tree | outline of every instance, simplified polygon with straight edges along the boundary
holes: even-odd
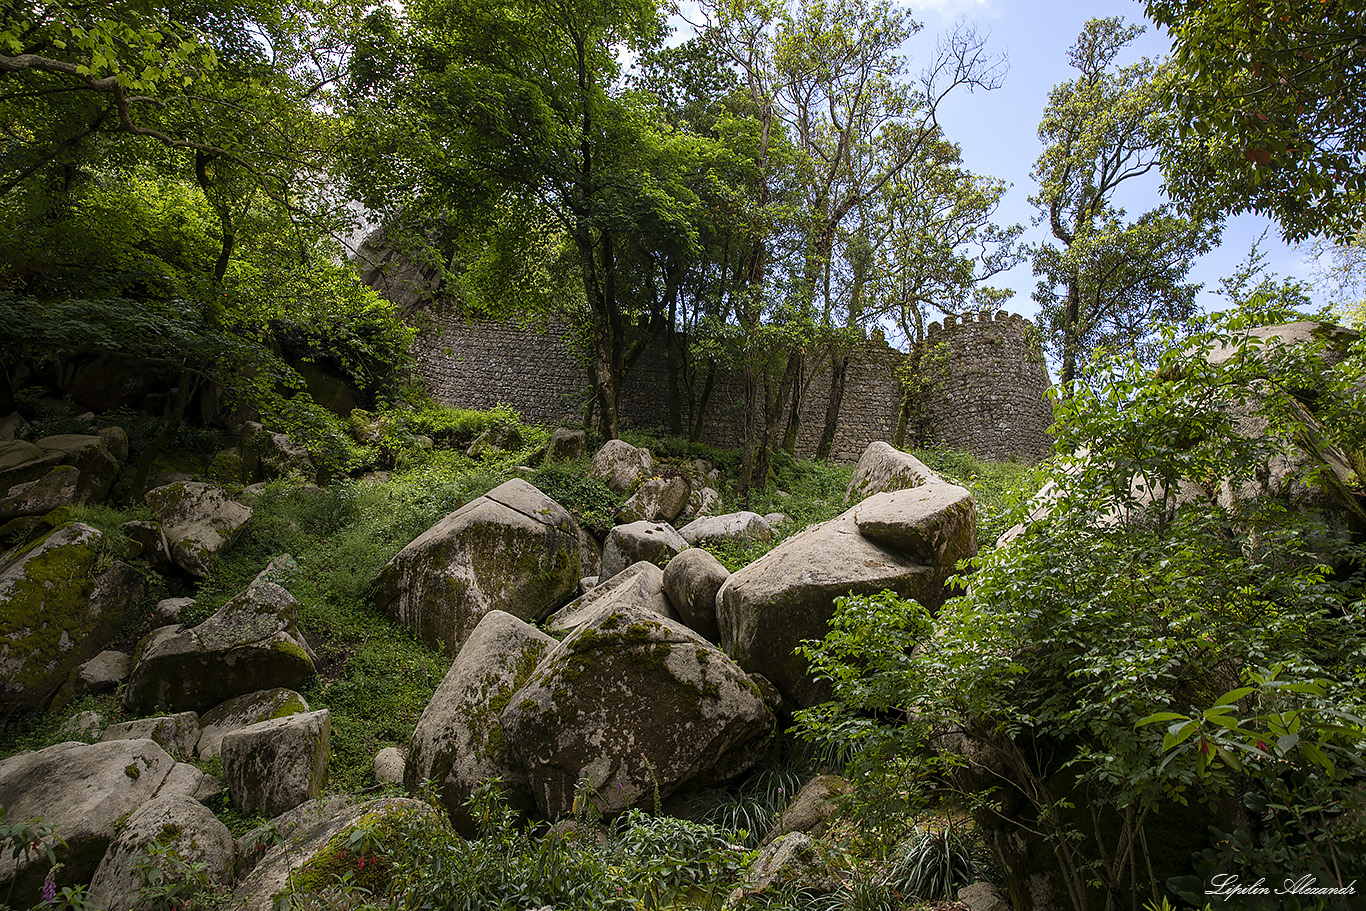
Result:
[[[1170,193],[1190,212],[1237,213],[1251,210],[1276,218],[1289,240],[1303,240],[1321,232],[1346,241],[1361,228],[1366,200],[1366,47],[1359,5],[1338,0],[1212,0],[1196,3],[1173,0],[1146,0],[1147,15],[1168,29],[1173,41],[1172,80],[1166,88],[1166,100],[1176,118],[1180,139],[1165,152],[1164,170]]]
[[[1141,26],[1125,26],[1121,18],[1089,20],[1069,54],[1069,62],[1080,72],[1077,78],[1053,88],[1038,134],[1046,146],[1032,171],[1040,190],[1031,200],[1061,246],[1041,244],[1033,249],[1042,327],[1053,351],[1062,361],[1061,385],[1066,396],[1084,371],[1088,352],[1097,343],[1140,349],[1154,317],[1179,320],[1194,313],[1194,287],[1182,284],[1193,257],[1207,249],[1219,232],[1216,224],[1174,215],[1168,207],[1159,207],[1130,222],[1113,200],[1119,188],[1157,168],[1159,144],[1167,126],[1160,100],[1166,73],[1147,59],[1122,67],[1115,62],[1120,51],[1142,32]]]
[[[456,229],[491,206],[521,205],[547,212],[559,226],[574,257],[593,345],[589,375],[603,437],[614,438],[619,432],[618,395],[633,347],[677,288],[657,254],[676,258],[696,242],[687,212],[693,198],[679,179],[690,146],[662,132],[649,108],[620,85],[616,47],[644,50],[658,41],[664,25],[654,0],[599,0],[591,3],[449,0],[409,4],[404,22],[392,23],[384,11],[370,17],[376,44],[366,52],[354,102],[356,113],[381,121],[395,159],[387,168],[353,167],[353,179],[367,204],[392,214],[405,207],[418,223],[439,225],[437,233],[450,245]]]

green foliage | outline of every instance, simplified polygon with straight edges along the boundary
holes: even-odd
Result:
[[[1333,769],[1357,768],[1361,756],[1362,588],[1360,547],[1313,513],[1257,493],[1268,460],[1285,457],[1307,438],[1307,415],[1295,394],[1315,402],[1321,438],[1350,447],[1361,422],[1332,403],[1359,382],[1366,360],[1358,347],[1331,369],[1319,358],[1323,346],[1269,349],[1236,333],[1170,343],[1156,374],[1133,359],[1109,362],[1100,389],[1082,390],[1059,409],[1060,447],[1084,454],[1058,461],[1049,469],[1055,492],[1021,538],[976,558],[969,594],[949,601],[932,621],[917,606],[892,597],[843,599],[825,642],[804,647],[814,667],[834,684],[837,700],[800,715],[804,735],[861,745],[850,771],[866,795],[917,793],[916,783],[952,764],[962,737],[1009,774],[1020,815],[1001,817],[993,779],[953,770],[944,781],[967,792],[995,824],[1041,835],[1073,907],[1148,891],[1157,902],[1163,884],[1143,881],[1157,817],[1169,811],[1212,813],[1231,792],[1252,786],[1259,821],[1244,843],[1217,836],[1208,857],[1183,867],[1191,875],[1229,865],[1335,877],[1350,868],[1364,845],[1350,818],[1355,796]],[[1238,418],[1252,408],[1264,417],[1268,429],[1250,437]],[[1233,354],[1215,365],[1204,354],[1217,341]],[[1311,461],[1302,482],[1324,483]],[[1259,691],[1264,704],[1255,711],[1242,706]],[[1229,689],[1244,674],[1255,689]],[[1257,668],[1283,666],[1278,677]],[[1328,825],[1331,838],[1311,835]]]
[[[614,820],[614,852],[619,863],[633,874],[637,884],[632,894],[644,909],[668,908],[672,898],[699,886],[710,886],[713,895],[740,872],[743,852],[732,843],[724,832],[706,824],[660,815],[653,816],[634,808]]]
[[[960,887],[969,884],[978,878],[978,868],[973,855],[973,846],[963,832],[950,824],[939,828],[917,831],[897,848],[885,874],[886,883],[897,893],[921,899],[953,898]]]
[[[727,833],[728,837],[750,848],[756,848],[779,821],[783,812],[803,785],[802,773],[790,763],[769,763],[761,765],[746,776],[740,784],[713,793],[700,817],[701,821]]]
[[[979,546],[988,547],[1017,520],[1025,503],[1037,492],[1044,482],[1044,467],[1011,462],[991,462],[979,460],[967,453],[949,450],[914,450],[916,457],[946,480],[964,487],[972,493],[976,510]]]
[[[529,478],[530,483],[570,511],[580,525],[605,534],[615,523],[616,510],[627,500],[626,495],[614,493],[601,481],[588,475],[585,460],[579,463],[552,463],[545,465]]]
[[[133,871],[141,883],[137,893],[136,911],[215,911],[228,903],[229,891],[211,879],[207,863],[186,861],[172,845],[154,842],[147,845],[144,853],[133,862]]]
[[[1250,0],[1221,0],[1196,4],[1164,0],[1146,0],[1147,15],[1169,30],[1173,40],[1172,64],[1174,78],[1166,95],[1181,135],[1164,156],[1163,169],[1170,191],[1188,207],[1232,214],[1253,210],[1276,218],[1288,238],[1300,241],[1320,233],[1348,239],[1362,226],[1361,202],[1366,185],[1360,166],[1366,138],[1359,85],[1366,62],[1361,52],[1359,12],[1350,5],[1294,0],[1268,5]]]

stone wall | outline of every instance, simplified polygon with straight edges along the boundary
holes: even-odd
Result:
[[[982,458],[1036,460],[1048,451],[1047,429],[1052,417],[1042,396],[1048,382],[1036,344],[1031,350],[1025,334],[1028,323],[1019,317],[980,321],[945,317],[944,326],[930,326],[931,347],[942,342],[936,378],[927,383],[919,412],[923,433],[929,442],[966,450]],[[569,344],[567,326],[556,321],[527,325],[463,318],[448,310],[425,312],[415,353],[418,371],[434,399],[447,405],[483,409],[504,402],[520,412],[524,420],[548,425],[581,423],[588,397],[585,370]],[[836,461],[855,462],[869,442],[894,438],[900,404],[900,384],[895,372],[906,356],[875,337],[849,353],[844,397],[831,454]],[[622,388],[621,417],[627,427],[664,428],[668,426],[668,368],[662,339],[644,351]],[[829,357],[819,350],[809,356],[803,372],[797,455],[813,454],[822,432],[830,389]],[[738,372],[719,375],[707,411],[701,439],[713,445],[738,449],[742,439],[742,388]]]
[[[1052,442],[1047,432],[1052,423],[1052,411],[1046,396],[1050,383],[1038,339],[1033,337],[1032,323],[1017,314],[980,312],[944,317],[942,325],[933,322],[928,328],[917,415],[923,434],[928,443],[969,452],[981,459],[1035,462],[1049,454]]]

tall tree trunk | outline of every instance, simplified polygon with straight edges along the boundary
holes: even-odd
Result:
[[[1068,277],[1067,300],[1064,317],[1063,336],[1063,360],[1061,381],[1063,397],[1067,399],[1073,394],[1077,371],[1077,351],[1080,341],[1080,296],[1079,277],[1074,273]]]
[[[783,450],[791,455],[795,455],[795,451],[801,417],[799,412],[803,402],[805,390],[805,385],[803,381],[805,370],[805,359],[802,350],[798,349],[789,356],[796,360],[795,373],[795,379],[792,389],[787,423],[784,432],[782,443]]]
[[[581,227],[574,232],[594,336],[594,352],[591,384],[596,397],[600,433],[605,441],[617,438],[619,431],[619,418],[617,407],[616,365],[619,358],[619,349],[614,343],[614,321],[608,309],[603,286],[599,283],[594,245],[588,227]]]
[[[815,453],[815,458],[823,460],[829,458],[835,437],[845,389],[849,354],[840,352],[832,348],[830,353],[831,357],[831,384],[822,434]]]
[[[689,437],[690,442],[696,443],[701,441],[707,407],[714,389],[717,370],[715,361],[709,360],[702,390],[697,399],[694,412],[693,412]]]
[[[777,426],[783,414],[791,391],[800,381],[800,358],[796,352],[789,351],[782,376],[774,390],[770,385],[767,390],[765,416],[761,442],[755,464],[755,482],[761,487],[766,486],[771,472],[772,457],[776,449]]]

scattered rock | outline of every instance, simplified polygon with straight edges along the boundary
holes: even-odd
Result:
[[[558,428],[552,432],[545,459],[546,463],[558,461],[570,461],[580,459],[585,455],[586,447],[586,434],[582,429]]]
[[[803,833],[793,832],[776,839],[760,851],[747,872],[744,881],[727,900],[727,907],[735,907],[747,896],[762,894],[779,885],[808,889],[817,893],[834,892],[840,883],[832,874],[829,861],[823,854],[819,843]]]
[[[662,583],[665,592],[685,624],[710,642],[720,643],[720,632],[716,617],[716,595],[730,574],[714,556],[705,550],[694,547],[684,551],[669,562],[663,573]]]
[[[203,579],[251,516],[251,509],[230,499],[223,489],[206,483],[189,481],[181,481],[150,489],[146,494],[146,501],[160,521],[170,547],[174,562],[194,578]]]
[[[326,709],[264,721],[225,733],[221,743],[221,756],[225,782],[233,805],[240,809],[268,816],[276,816],[320,795],[326,783],[330,752],[330,714]]]
[[[838,811],[838,799],[851,791],[850,783],[839,775],[821,775],[808,782],[793,798],[776,825],[764,838],[762,844],[766,845],[790,833],[801,832],[816,840],[821,837]]]
[[[317,470],[305,447],[289,438],[286,434],[275,433],[264,428],[260,423],[249,421],[243,425],[240,448],[244,479],[249,481],[294,478],[301,480],[314,480],[317,476]]]
[[[80,477],[79,469],[68,465],[62,465],[54,468],[36,480],[12,485],[0,500],[0,522],[19,517],[43,515],[59,507],[76,501],[76,492]]]
[[[404,749],[392,745],[378,751],[372,762],[372,770],[377,783],[384,785],[403,786],[405,774],[406,757]]]
[[[424,779],[434,782],[439,800],[461,834],[473,837],[476,828],[464,805],[480,783],[494,776],[502,778],[512,808],[526,812],[533,808],[525,771],[511,752],[499,720],[499,715],[542,658],[557,644],[554,639],[508,613],[496,610],[486,615],[471,634],[417,723],[408,753],[404,783],[414,792]]]
[[[937,476],[926,466],[914,457],[895,448],[886,442],[876,441],[868,445],[858,462],[846,492],[845,503],[854,503],[876,493],[917,487],[931,480],[938,480]]]
[[[615,527],[610,531],[604,544],[599,577],[599,583],[603,582],[637,562],[648,562],[662,568],[679,553],[688,547],[687,542],[670,525],[641,521]]]
[[[881,546],[859,534],[852,509],[834,519],[805,529],[730,576],[717,595],[717,617],[724,649],[749,673],[761,673],[772,681],[788,701],[798,708],[813,706],[830,699],[829,684],[810,679],[805,660],[793,652],[803,640],[819,640],[826,635],[837,597],[852,594],[875,594],[887,589],[936,611],[948,595],[943,585],[953,568],[927,565],[916,559]]]
[[[620,439],[608,441],[594,456],[591,465],[591,475],[603,481],[614,492],[620,494],[630,491],[644,475],[653,468],[654,462],[648,449],[635,447]]]
[[[639,521],[668,522],[677,517],[687,505],[690,493],[689,485],[683,478],[652,478],[643,482],[631,497],[619,509],[617,515],[619,522],[626,524]]]
[[[951,567],[977,553],[975,505],[971,493],[964,488],[936,481],[912,488],[871,495],[853,509],[856,526],[862,536],[927,563]]]
[[[743,511],[734,513],[698,518],[679,529],[680,536],[689,544],[695,546],[711,546],[724,543],[742,545],[748,545],[758,542],[766,542],[772,539],[772,529],[764,518],[753,512]]]
[[[160,792],[172,793],[163,787],[176,763],[168,753],[149,739],[88,744],[65,742],[36,752],[22,753],[0,762],[0,806],[5,806],[6,820],[15,821],[39,818],[55,828],[65,844],[50,843],[63,867],[56,877],[58,887],[88,883],[125,818]],[[11,851],[0,852],[0,893],[17,908],[36,905],[48,866],[42,850],[17,857]]]
[[[201,731],[196,747],[196,752],[201,762],[220,757],[222,737],[229,732],[264,721],[309,712],[309,706],[302,696],[292,689],[278,687],[250,693],[227,700],[204,713],[199,722]]]
[[[105,717],[98,712],[88,710],[79,712],[66,720],[58,729],[57,738],[59,742],[76,741],[91,743],[99,740],[105,723]]]
[[[957,901],[967,907],[968,911],[1011,911],[1011,906],[996,886],[988,882],[975,882],[960,889],[957,895]]]
[[[381,571],[376,587],[376,607],[410,629],[431,646],[454,657],[482,617],[493,610],[502,610],[531,623],[547,616],[576,593],[580,567],[579,535],[576,523],[563,507],[521,478],[513,479],[453,512],[400,551]]]
[[[547,619],[543,628],[553,636],[563,636],[589,622],[601,612],[622,605],[637,607],[677,621],[679,616],[665,595],[663,570],[653,564],[641,562],[632,565],[608,580],[595,585],[581,596]]]
[[[96,655],[137,612],[147,582],[141,573],[118,560],[102,572],[98,572],[104,548],[104,535],[90,526],[74,522],[63,525],[28,544],[0,556],[0,730],[11,720],[44,708],[79,666]]]
[[[166,795],[148,801],[129,817],[126,825],[108,849],[95,872],[87,897],[94,908],[117,909],[130,908],[137,904],[144,880],[137,867],[147,861],[149,848],[156,846],[170,849],[180,860],[190,864],[203,864],[207,882],[218,887],[230,887],[233,873],[234,845],[228,829],[202,804],[190,796]],[[176,882],[175,876],[183,874],[183,870],[159,858],[152,860],[162,871],[168,885]]]
[[[163,599],[157,603],[153,611],[153,617],[164,625],[178,623],[184,610],[193,607],[196,602],[194,598],[182,597],[184,598],[175,598]]]
[[[273,820],[269,832],[257,831],[236,840],[238,884],[234,890],[230,907],[244,911],[272,911],[275,895],[288,891],[292,882],[307,881],[311,871],[321,868],[335,869],[340,863],[353,870],[357,865],[356,849],[349,845],[349,834],[358,827],[378,829],[393,825],[404,816],[433,819],[437,811],[422,802],[406,798],[385,798],[359,803],[349,796],[335,796],[307,802]]]
[[[140,644],[123,702],[128,711],[143,713],[161,708],[173,711],[205,711],[233,697],[273,687],[297,688],[314,674],[314,660],[297,627],[297,602],[285,589],[271,582],[252,585],[195,628],[168,626],[156,630]]]
[[[121,527],[122,532],[139,546],[139,551],[132,555],[146,560],[156,572],[167,574],[177,567],[171,556],[170,545],[159,522],[151,521],[131,521],[124,523]]]
[[[105,650],[80,666],[77,672],[78,681],[85,692],[97,694],[111,693],[126,680],[130,669],[130,658],[126,653],[115,650]]]
[[[200,736],[200,726],[198,716],[193,712],[185,712],[174,715],[135,720],[109,726],[103,733],[101,741],[151,739],[177,759],[192,759],[195,754],[195,748]]]
[[[737,775],[756,762],[772,738],[774,722],[756,687],[728,657],[683,625],[643,609],[622,606],[602,614],[567,637],[546,656],[501,713],[501,725],[512,751],[524,768],[539,811],[550,819],[570,812],[577,784],[585,780],[599,794],[603,812],[612,813],[650,801],[657,787],[663,797],[691,780],[707,783]]]

